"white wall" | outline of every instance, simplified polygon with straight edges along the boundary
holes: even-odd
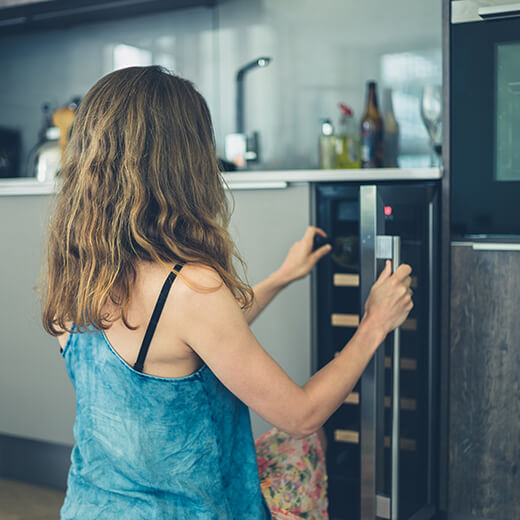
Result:
[[[388,53],[424,51],[441,48],[441,2],[429,0],[245,0],[223,0],[213,9],[203,7],[37,33],[0,38],[0,125],[23,129],[25,156],[35,143],[41,120],[40,109],[42,103],[49,100],[55,107],[68,102],[71,97],[84,94],[99,77],[111,70],[114,45],[125,44],[150,52],[154,63],[163,63],[195,82],[207,100],[213,115],[217,137],[218,152],[223,156],[225,134],[235,131],[235,74],[239,68],[258,56],[267,55],[274,59],[268,68],[250,71],[245,80],[246,93],[245,116],[247,131],[257,130],[261,133],[262,161],[257,167],[264,169],[293,168],[311,168],[317,165],[317,139],[320,118],[327,117],[338,119],[337,103],[341,101],[351,105],[359,119],[364,106],[366,79],[381,79],[381,56]]]

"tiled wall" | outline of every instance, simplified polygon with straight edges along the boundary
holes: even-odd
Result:
[[[317,139],[320,119],[327,116],[337,121],[339,100],[351,105],[359,119],[364,105],[364,89],[366,79],[389,80],[382,77],[382,56],[391,54],[416,57],[408,62],[406,92],[411,93],[412,112],[417,108],[413,125],[406,131],[418,134],[419,140],[412,153],[427,153],[427,137],[418,120],[418,99],[421,83],[440,82],[441,2],[428,0],[241,0],[222,0],[216,8],[196,8],[57,30],[0,38],[0,125],[23,129],[24,157],[35,143],[41,121],[40,106],[47,101],[58,107],[74,96],[83,95],[96,80],[114,67],[114,52],[125,55],[131,47],[139,49],[136,58],[173,67],[177,73],[194,81],[208,101],[214,119],[219,154],[224,155],[224,136],[235,130],[235,75],[238,68],[260,55],[274,58],[268,68],[252,70],[246,77],[245,121],[247,131],[258,130],[261,136],[262,161],[254,167],[264,169],[317,167]]]

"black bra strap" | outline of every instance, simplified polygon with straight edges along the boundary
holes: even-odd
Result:
[[[141,346],[137,360],[133,368],[139,372],[143,372],[144,363],[150,344],[167,297],[178,272],[182,269],[183,264],[176,264],[173,270],[169,274],[165,282],[164,283],[150,320]]]

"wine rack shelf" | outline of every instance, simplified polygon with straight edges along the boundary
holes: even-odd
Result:
[[[410,319],[405,320],[401,326],[401,330],[408,331],[416,331],[417,329],[417,321],[416,319],[412,319],[408,318]]]
[[[342,442],[352,444],[359,444],[359,432],[350,430],[341,430],[339,429],[334,431],[334,440],[338,442]]]
[[[360,397],[358,392],[351,392],[344,401],[345,404],[351,404],[358,405]]]
[[[333,278],[333,286],[338,287],[359,287],[360,283],[360,279],[359,274],[339,273],[334,273]],[[416,289],[418,285],[417,277],[412,275],[411,282],[411,288]]]
[[[400,361],[400,366],[401,370],[405,370],[414,371],[417,369],[417,362],[415,359],[411,358],[401,358]],[[391,357],[387,356],[385,358],[384,364],[385,368],[390,369],[392,366],[392,361]]]
[[[333,285],[337,287],[359,287],[360,282],[360,278],[358,274],[353,274],[335,273],[333,276]]]
[[[348,314],[333,313],[331,316],[331,325],[334,327],[350,327],[355,328],[359,326],[360,319],[359,315],[355,314]],[[417,330],[417,319],[406,319],[401,326],[401,330],[408,331],[413,331]]]
[[[404,411],[416,411],[417,407],[416,399],[408,398],[400,398],[400,409]],[[359,405],[360,401],[359,392],[351,392],[344,401],[344,404]],[[385,408],[391,408],[391,400],[390,396],[384,396],[384,404]]]
[[[331,322],[332,326],[337,327],[358,327],[360,319],[359,320],[359,315],[355,314],[331,314]]]
[[[358,431],[350,430],[344,430],[338,429],[334,431],[334,441],[341,442],[351,444],[359,444],[359,438],[360,436]],[[416,440],[407,438],[400,438],[400,449],[403,451],[416,451]],[[384,444],[385,448],[390,448],[391,445],[390,436],[384,436]]]
[[[401,370],[413,371],[417,370],[417,361],[412,358],[400,358],[400,366]],[[392,360],[390,356],[385,356],[384,361],[384,368],[388,369],[392,368]],[[334,355],[335,358],[341,353],[337,351]]]

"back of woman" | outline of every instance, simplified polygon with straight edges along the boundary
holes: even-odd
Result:
[[[387,333],[404,321],[411,308],[410,266],[400,266],[392,275],[389,263],[372,289],[358,330],[336,357],[301,386],[295,384],[259,343],[248,326],[283,288],[306,275],[331,248],[327,245],[313,252],[313,237],[326,232],[311,226],[292,247],[280,268],[253,288],[239,278],[234,261],[243,264],[227,231],[230,214],[217,159],[210,115],[204,99],[189,82],[157,67],[134,67],[113,72],[96,83],[81,102],[74,121],[61,172],[61,185],[50,225],[43,302],[43,325],[50,334],[57,336],[76,395],[77,408],[72,455],[62,519],[136,519],[260,520],[272,518],[326,520],[327,514],[323,424],[343,402]],[[248,407],[276,427],[253,442]]]
[[[175,379],[152,376],[136,371],[120,358],[101,331],[92,330],[81,335],[71,334],[63,352],[68,372],[74,384],[77,400],[77,416],[74,429],[76,443],[74,447],[66,500],[61,513],[63,518],[95,519],[104,518],[188,519],[268,518],[260,490],[255,453],[247,407],[225,388],[205,365],[191,375]]]

